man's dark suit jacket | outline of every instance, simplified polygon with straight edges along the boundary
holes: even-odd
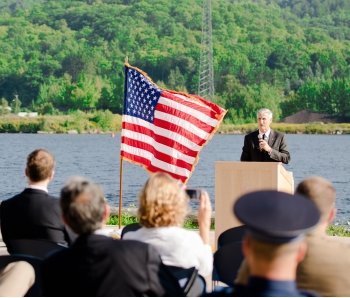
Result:
[[[0,209],[0,222],[3,241],[7,244],[10,239],[41,239],[51,241],[65,245],[69,245],[72,241],[75,234],[67,230],[63,222],[59,204],[59,200],[51,196],[45,191],[36,189],[26,188],[23,192],[10,199],[1,202]]]
[[[102,235],[93,234],[80,236],[71,247],[60,251],[53,254],[44,260],[42,268],[42,276],[43,292],[44,296],[83,296],[87,297],[96,296],[126,296],[180,296],[178,281],[170,276],[162,263],[159,255],[153,247],[145,243],[131,240],[115,240],[109,237]]]
[[[272,148],[271,154],[269,154],[265,151],[260,151],[259,146],[259,138],[258,140],[259,130],[255,131],[245,136],[244,141],[244,145],[242,149],[241,161],[269,162],[281,162],[287,165],[290,160],[290,154],[288,150],[284,134],[278,132],[271,129],[268,141],[269,146]]]

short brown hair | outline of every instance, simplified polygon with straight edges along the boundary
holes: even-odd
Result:
[[[54,157],[51,153],[44,149],[36,149],[28,155],[27,159],[26,170],[26,175],[31,181],[36,182],[42,181],[48,178],[52,175],[55,165],[55,161]]]
[[[251,249],[255,256],[259,258],[270,262],[275,259],[281,256],[284,256],[293,253],[297,250],[298,244],[302,239],[303,238],[299,238],[296,240],[291,242],[283,243],[270,243],[262,241],[261,241],[254,239],[249,233],[246,237],[250,239],[250,243]]]
[[[296,189],[296,192],[303,195],[313,201],[318,208],[320,212],[321,217],[320,221],[322,222],[327,219],[331,211],[335,205],[336,195],[336,191],[334,187],[331,182],[324,178],[317,176],[312,176],[300,182]]]
[[[182,226],[188,211],[188,198],[184,190],[179,183],[179,182],[166,173],[156,173],[149,178],[142,189],[139,196],[139,205],[138,214],[140,222],[143,226],[148,227]]]

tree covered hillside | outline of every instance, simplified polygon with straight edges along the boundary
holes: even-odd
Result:
[[[3,108],[7,103],[12,106],[34,109],[40,113],[54,114],[75,110],[108,109],[116,113],[121,113],[123,96],[123,66],[125,57],[129,58],[129,63],[144,70],[161,86],[169,89],[197,93],[202,19],[202,0],[60,0],[54,1],[4,0],[0,6],[0,96]],[[255,118],[255,111],[262,106],[270,107],[278,119],[303,109],[339,116],[350,116],[350,0],[212,0],[213,41],[216,102],[230,111],[224,121],[235,123],[248,122]]]

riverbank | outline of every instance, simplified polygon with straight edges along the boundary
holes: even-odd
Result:
[[[10,115],[0,116],[0,133],[53,133],[76,134],[113,134],[121,131],[122,115],[114,114],[108,111],[98,111],[94,113],[75,112],[69,115],[47,116],[29,117],[21,117],[14,115]],[[288,134],[350,134],[350,123],[328,123],[320,122],[298,123],[279,123],[277,122],[272,124],[272,128]],[[218,133],[223,134],[245,134],[256,129],[256,123],[242,124],[237,125],[222,123],[218,129]]]
[[[138,222],[137,215],[137,208],[134,207],[130,208],[122,208],[122,216],[121,227],[132,223]],[[330,225],[327,229],[327,233],[329,236],[346,237],[350,237],[350,230],[348,226],[336,225]],[[199,229],[197,217],[197,212],[192,212],[186,216],[184,227],[188,229]],[[119,216],[118,218],[119,208],[111,207],[111,215],[107,224],[110,226],[119,226]],[[215,229],[215,211],[212,211],[211,222],[211,227],[212,233]]]

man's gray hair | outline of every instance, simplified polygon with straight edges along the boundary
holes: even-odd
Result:
[[[263,113],[268,115],[271,120],[273,116],[273,115],[272,111],[266,108],[261,108],[263,109],[259,109],[257,112],[257,116],[258,118],[259,114]]]
[[[80,235],[85,234],[90,234],[103,226],[105,207],[106,203],[102,189],[94,182],[86,178],[78,176],[76,176],[69,179],[61,190],[60,197],[60,204],[65,221],[74,232]]]

